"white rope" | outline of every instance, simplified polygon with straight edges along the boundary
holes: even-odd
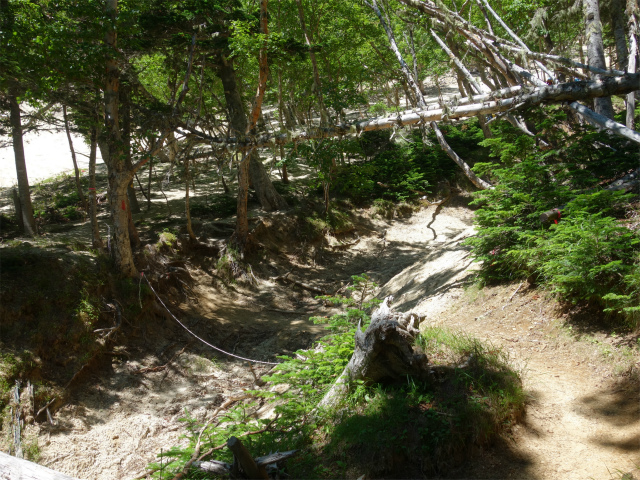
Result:
[[[147,283],[158,300],[175,321],[179,323],[182,327],[194,337],[215,350],[224,354],[235,358],[253,363],[257,363],[271,365],[277,365],[280,363],[261,361],[245,358],[223,350],[211,344],[200,337],[193,332],[185,325],[169,310],[165,304],[160,298],[143,272],[141,272],[141,276],[145,279]]]

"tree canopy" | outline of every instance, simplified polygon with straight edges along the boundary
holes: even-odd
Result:
[[[628,94],[627,104],[635,106],[631,93],[640,89],[640,78],[635,72],[637,2],[630,0],[621,14],[621,0],[569,2],[531,1],[470,2],[415,0],[349,2],[286,0],[259,3],[228,0],[58,1],[2,0],[0,85],[3,99],[15,98],[19,102],[64,104],[71,110],[75,123],[89,135],[92,124],[98,129],[96,137],[109,169],[111,200],[118,268],[128,276],[136,273],[128,246],[135,229],[125,218],[135,198],[125,193],[136,171],[177,135],[196,157],[227,155],[263,147],[289,146],[314,139],[360,135],[368,131],[412,125],[435,132],[437,141],[478,188],[492,188],[491,182],[479,178],[447,142],[437,125],[477,116],[486,138],[493,136],[487,122],[506,121],[543,144],[548,142],[522,115],[537,105],[567,103],[575,116],[637,142],[640,137],[633,129],[633,115],[625,126],[614,121],[610,96]],[[239,182],[251,181],[265,210],[285,208],[286,204],[265,175],[257,150],[251,151]],[[246,241],[246,201],[239,195],[236,240],[242,250]],[[459,95],[426,94],[433,88],[438,93],[451,73]],[[605,49],[612,61],[605,63]]]

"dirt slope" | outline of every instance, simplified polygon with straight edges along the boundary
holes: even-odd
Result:
[[[422,212],[405,222],[394,223],[387,232],[387,237],[407,244],[425,244],[424,248],[417,247],[416,260],[383,285],[381,295],[394,294],[398,310],[410,308],[428,315],[428,324],[443,326],[475,336],[507,350],[516,365],[521,368],[526,390],[530,397],[525,423],[516,428],[511,439],[462,468],[457,474],[458,478],[595,479],[619,478],[627,472],[640,479],[640,383],[638,377],[640,347],[637,335],[614,337],[602,332],[600,319],[578,311],[563,314],[554,300],[524,283],[479,290],[475,286],[465,291],[463,283],[473,268],[459,240],[471,234],[473,230],[462,227],[471,223],[471,212],[463,208],[445,207],[432,226],[437,235],[435,239],[426,232],[425,225],[431,211]]]
[[[633,463],[640,465],[640,400],[637,382],[624,369],[638,362],[638,348],[624,346],[636,337],[607,337],[597,330],[562,327],[555,302],[522,284],[479,290],[474,287],[464,289],[475,267],[461,241],[473,233],[472,216],[463,199],[454,198],[443,208],[429,207],[408,218],[387,222],[377,219],[364,221],[356,230],[361,241],[345,251],[326,253],[306,262],[288,258],[291,276],[333,292],[353,275],[367,272],[381,285],[379,296],[394,295],[397,310],[414,309],[427,314],[429,324],[445,325],[485,339],[508,350],[523,373],[526,388],[531,397],[525,424],[516,428],[510,439],[461,466],[455,478],[599,479],[618,478],[608,473],[638,471]],[[199,420],[210,418],[224,401],[241,397],[243,389],[254,388],[253,378],[245,364],[218,356],[169,323],[160,326],[146,325],[128,340],[129,350],[115,352],[112,361],[101,375],[95,377],[57,416],[57,427],[44,426],[41,435],[42,464],[80,478],[93,479],[133,478],[143,473],[147,463],[154,460],[159,451],[180,443],[184,427],[178,420],[186,409]],[[196,302],[181,305],[187,324],[212,342],[239,355],[270,361],[277,355],[308,346],[321,331],[306,318],[324,312],[311,293],[268,279],[284,273],[283,259],[273,257],[255,270],[260,280],[255,287],[221,287],[205,270],[193,266]],[[138,369],[169,364],[165,368],[139,373]],[[575,342],[576,330],[583,340]],[[264,373],[266,365],[255,370]]]

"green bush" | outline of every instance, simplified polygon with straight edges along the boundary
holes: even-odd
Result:
[[[59,209],[67,209],[67,207],[74,207],[80,205],[80,199],[77,190],[75,190],[68,193],[56,193],[53,198],[53,204],[54,208]]]
[[[496,185],[495,189],[478,192],[473,203],[482,206],[476,213],[477,236],[468,240],[476,259],[483,262],[481,277],[486,281],[521,278],[528,278],[552,289],[565,301],[585,301],[599,305],[609,312],[626,315],[631,324],[636,321],[640,285],[636,252],[640,238],[638,233],[624,226],[621,221],[634,195],[600,189],[599,185],[621,176],[635,166],[630,145],[603,133],[581,128],[569,135],[561,127],[564,113],[550,110],[550,119],[545,118],[538,126],[547,144],[544,150],[538,147],[536,139],[519,134],[505,126],[495,138],[485,141],[499,161],[475,165],[476,172],[491,176]],[[554,208],[561,208],[561,217],[558,223],[541,223],[541,214]],[[549,125],[554,119],[559,125]]]
[[[404,201],[428,194],[439,181],[452,179],[458,171],[458,166],[437,146],[437,141],[432,131],[427,134],[430,144],[424,145],[420,130],[412,130],[405,138],[398,135],[397,143],[390,141],[390,132],[368,132],[362,135],[361,143],[361,154],[365,156],[365,160],[341,166],[337,171],[334,183],[337,191],[352,198],[358,202],[368,201],[372,198],[382,198],[397,202]],[[475,120],[457,126],[447,125],[443,129],[451,146],[462,156],[477,161],[484,160],[488,155],[488,149],[477,146],[483,134]]]

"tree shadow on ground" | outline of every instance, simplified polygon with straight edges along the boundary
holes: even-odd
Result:
[[[634,370],[623,377],[617,379],[611,384],[605,386],[594,392],[579,399],[580,405],[577,410],[579,414],[605,422],[615,427],[619,427],[618,436],[602,437],[595,431],[591,441],[604,447],[624,452],[635,452],[640,454],[640,408],[640,372]]]
[[[519,478],[537,479],[532,469],[533,463],[531,459],[517,450],[502,432],[503,426],[509,423],[511,417],[501,418],[487,398],[481,399],[468,389],[470,385],[487,395],[492,395],[483,389],[482,383],[489,377],[510,392],[514,378],[509,372],[477,366],[466,371],[450,368],[441,371],[436,381],[379,387],[369,394],[365,405],[344,412],[330,434],[325,453],[339,464],[344,463],[348,470],[337,472],[338,476],[355,477],[364,474],[372,478],[505,478],[513,473]]]
[[[609,334],[613,331],[620,330],[628,330],[628,326],[624,322],[622,318],[612,316],[602,311],[602,307],[597,305],[581,304],[561,303],[559,309],[561,315],[567,325],[571,326],[572,333],[576,340],[580,340],[584,337],[600,333]],[[635,338],[640,338],[640,336],[635,335]]]

